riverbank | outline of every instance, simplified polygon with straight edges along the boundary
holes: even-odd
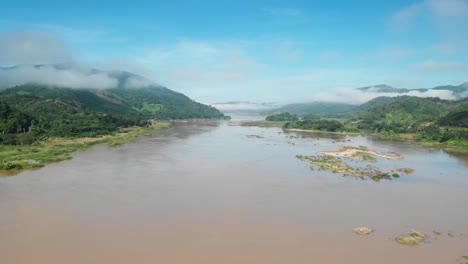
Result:
[[[243,121],[239,122],[239,125],[242,126],[251,126],[264,127],[268,128],[269,127],[275,127],[282,128],[287,121],[268,121],[260,120],[258,121]]]
[[[48,164],[70,159],[72,158],[71,154],[77,151],[83,151],[97,144],[107,144],[112,147],[119,146],[130,142],[143,135],[148,135],[153,131],[170,127],[170,123],[166,122],[154,122],[150,127],[139,127],[123,128],[117,133],[94,138],[90,137],[74,138],[54,138],[39,142],[34,145],[0,145],[0,175],[15,175],[25,170],[37,169],[43,167]]]
[[[284,129],[285,131],[292,132],[299,132],[316,133],[323,133],[335,135],[364,135],[363,133],[353,132],[339,131],[335,132],[329,131],[316,130],[300,129]]]
[[[329,131],[318,130],[300,129],[289,129],[283,128],[284,131],[291,132],[296,132],[315,133],[335,135],[350,135],[355,136],[359,135],[364,136],[371,136],[386,140],[404,141],[413,143],[421,146],[431,150],[442,150],[446,152],[465,154],[468,154],[468,140],[453,139],[443,142],[436,141],[432,141],[427,139],[422,139],[422,134],[412,134],[406,133],[402,134],[392,133],[368,133],[360,131],[361,132],[337,131],[333,132]],[[282,128],[285,122],[281,121],[249,121],[247,122],[241,122],[239,126],[244,126],[273,127],[277,127]]]

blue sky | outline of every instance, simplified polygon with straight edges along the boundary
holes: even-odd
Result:
[[[347,89],[383,83],[398,87],[417,88],[449,84],[457,85],[468,81],[468,28],[468,0],[366,1],[239,1],[76,1],[8,1],[0,7],[0,65],[43,63],[72,62],[104,69],[120,69],[134,72],[205,103],[232,101],[276,102],[280,103],[335,99]]]

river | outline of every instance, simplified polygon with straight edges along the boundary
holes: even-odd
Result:
[[[312,263],[457,263],[461,256],[468,254],[468,157],[464,155],[451,155],[441,151],[431,151],[410,143],[386,141],[364,136],[336,136],[283,131],[279,128],[237,127],[234,122],[248,117],[235,116],[233,121],[195,121],[175,123],[171,129],[163,130],[116,148],[99,145],[87,151],[75,153],[71,160],[49,165],[39,170],[25,172],[16,176],[0,177],[0,264],[84,264],[157,263],[172,264],[289,263],[293,264]],[[391,180],[361,180],[311,168],[308,163],[297,159],[295,155],[314,155],[320,151],[336,150],[349,145],[366,147],[381,152],[394,152],[404,156],[403,160],[378,159],[377,167],[391,169],[406,167],[415,169],[414,173]],[[431,236],[415,248],[397,244],[394,238],[415,229]],[[360,236],[353,233],[352,229],[361,225],[375,229],[371,235]]]

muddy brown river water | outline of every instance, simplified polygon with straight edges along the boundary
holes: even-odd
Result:
[[[464,155],[451,155],[441,151],[431,151],[409,143],[384,141],[368,137],[319,135],[295,132],[285,133],[279,128],[267,128],[232,126],[228,121],[178,122],[170,129],[156,132],[150,136],[140,138],[132,143],[116,148],[99,145],[87,151],[75,153],[72,160],[50,165],[36,171],[28,171],[13,177],[0,177],[0,264],[125,264],[129,263],[196,264],[264,263],[268,264],[337,263],[417,263],[434,264],[457,263],[461,256],[468,255],[468,157]],[[314,155],[321,151],[333,151],[349,145],[366,147],[379,152],[394,152],[404,156],[403,160],[378,159],[377,167],[388,169],[407,167],[415,169],[414,173],[396,179],[377,182],[357,179],[319,170],[310,170],[308,163],[297,159],[295,155]],[[416,247],[398,245],[394,238],[413,229],[427,233],[431,237]],[[366,237],[353,234],[352,228],[366,226],[376,230]],[[247,117],[235,116],[234,122]],[[439,237],[433,231],[442,232]]]

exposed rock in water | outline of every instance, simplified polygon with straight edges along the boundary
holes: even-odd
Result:
[[[405,174],[410,174],[414,172],[414,169],[408,168],[401,168],[397,169],[397,171]]]
[[[355,233],[358,235],[368,235],[374,231],[375,230],[370,229],[366,227],[357,227],[359,228],[354,228],[353,231]]]
[[[420,242],[427,238],[427,235],[421,232],[413,230],[410,234],[402,235],[400,236],[395,239],[397,243],[404,245],[412,246],[416,246],[419,245]]]
[[[264,138],[264,137],[257,135],[247,135],[248,138]]]

